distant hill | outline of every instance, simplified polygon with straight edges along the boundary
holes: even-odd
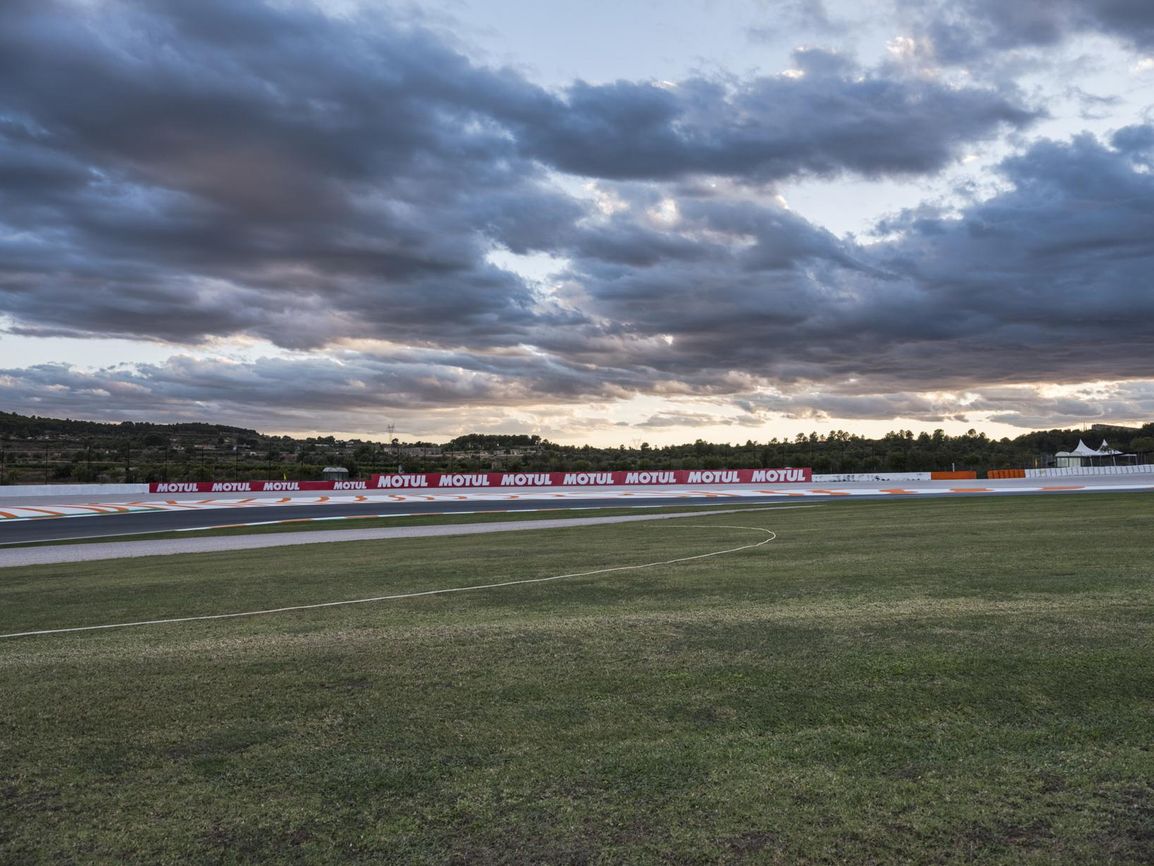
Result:
[[[117,423],[80,420],[47,418],[38,416],[24,416],[14,413],[0,412],[0,437],[13,437],[36,438],[47,436],[101,436],[115,438],[144,436],[151,433],[172,436],[215,436],[224,435],[256,440],[262,435],[251,429],[197,422],[186,422],[171,424],[126,421]]]

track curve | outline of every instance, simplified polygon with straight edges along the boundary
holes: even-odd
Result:
[[[44,542],[197,529],[208,529],[247,523],[346,517],[394,517],[398,516],[517,512],[552,510],[577,510],[719,505],[717,497],[696,497],[675,499],[637,496],[624,502],[620,498],[588,499],[569,501],[453,501],[380,503],[332,502],[322,505],[247,506],[241,511],[230,509],[194,511],[164,511],[85,516],[81,518],[50,518],[0,523],[0,545],[36,542]],[[742,504],[789,501],[790,496],[742,497]]]
[[[1037,480],[972,482],[972,486],[958,487],[956,482],[918,482],[910,488],[893,488],[882,482],[831,483],[819,488],[809,485],[780,485],[772,489],[731,486],[723,487],[608,488],[604,491],[566,489],[559,492],[510,488],[499,496],[440,493],[435,496],[354,495],[271,499],[204,500],[202,495],[107,500],[97,503],[80,496],[46,497],[34,503],[0,503],[0,518],[34,517],[30,519],[0,519],[0,546],[34,542],[49,542],[221,527],[252,523],[360,517],[383,517],[562,510],[716,506],[726,504],[754,505],[785,502],[816,502],[835,498],[852,501],[949,496],[1020,495],[1134,491],[1154,492],[1154,475],[1136,475],[1126,477],[1078,478],[1062,484]]]

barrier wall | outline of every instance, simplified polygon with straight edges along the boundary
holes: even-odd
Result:
[[[973,472],[933,472],[813,474],[810,468],[785,467],[777,469],[625,471],[607,472],[485,473],[435,473],[375,475],[368,481],[280,481],[156,482],[147,484],[0,485],[0,499],[44,495],[87,495],[92,496],[155,493],[221,493],[366,491],[399,488],[572,487],[725,484],[823,483],[869,481],[900,482],[936,479],[967,480],[976,478]],[[1014,470],[990,470],[988,478],[1057,478],[1154,474],[1154,464]]]
[[[390,489],[417,489],[531,487],[570,487],[747,484],[767,484],[812,481],[812,471],[808,468],[785,467],[778,469],[627,471],[597,472],[481,473],[426,473],[373,475],[369,481],[283,481],[159,482],[148,485],[148,493],[210,493],[358,491]]]
[[[1107,466],[1089,467],[1072,467],[1037,469],[1025,469],[1026,478],[1060,478],[1073,477],[1154,474],[1154,465],[1143,464],[1141,465]]]
[[[206,482],[156,482],[146,485],[149,493],[209,493],[232,492],[240,493],[257,492],[284,492],[365,491],[375,489],[370,481],[228,481]]]
[[[1009,479],[1026,478],[1026,470],[1022,469],[994,469],[987,472],[987,479]]]
[[[0,498],[5,498],[47,495],[90,495],[94,496],[107,495],[142,494],[150,492],[150,485],[142,483],[136,484],[67,484],[45,485],[12,485],[0,486]]]
[[[931,471],[930,476],[931,480],[973,480],[977,478],[977,471]]]
[[[466,488],[491,487],[582,487],[743,484],[767,484],[812,481],[812,471],[808,468],[785,467],[777,469],[691,470],[665,470],[589,472],[487,473],[431,473],[407,475],[374,475],[370,483],[378,489],[389,488]]]

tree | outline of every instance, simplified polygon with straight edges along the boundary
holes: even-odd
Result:
[[[1129,447],[1131,451],[1141,454],[1144,453],[1149,454],[1154,453],[1154,436],[1140,436],[1131,440]]]

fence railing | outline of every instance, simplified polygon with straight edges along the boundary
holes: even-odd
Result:
[[[885,482],[902,481],[926,481],[931,479],[931,472],[871,472],[869,473],[839,473],[813,474],[813,481],[823,483],[881,481]]]
[[[1132,465],[1069,467],[1034,469],[1026,469],[1026,478],[1053,478],[1099,476],[1109,476],[1143,474],[1154,474],[1154,465],[1148,464],[1130,464]]]

